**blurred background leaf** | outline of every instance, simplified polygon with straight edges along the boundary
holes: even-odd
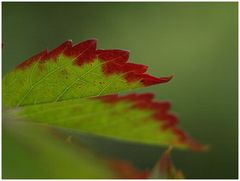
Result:
[[[149,178],[156,179],[158,178],[163,179],[172,179],[170,178],[179,179],[184,179],[184,176],[181,170],[176,169],[172,161],[171,160],[170,156],[172,149],[171,145],[161,156],[160,160],[157,162],[155,166],[152,170]]]
[[[35,124],[27,123],[20,121],[15,121],[7,117],[3,122],[3,178],[19,179],[28,178],[79,178],[116,178],[116,173],[108,166],[108,162],[102,159],[90,151],[82,147],[78,146],[74,143],[70,143],[70,138],[63,139],[52,130],[45,126],[40,126]]]
[[[237,64],[237,39],[238,33],[237,2],[201,3],[168,3],[164,2],[158,3],[8,3],[4,2],[3,7],[3,75],[18,64],[32,55],[47,47],[50,49],[67,39],[72,39],[76,43],[85,39],[92,38],[98,38],[98,48],[119,48],[131,50],[131,58],[133,62],[149,65],[149,71],[156,75],[164,75],[175,74],[174,78],[168,85],[156,86],[137,91],[140,92],[153,92],[157,94],[157,98],[171,100],[174,112],[178,112],[183,127],[195,138],[201,142],[210,144],[212,148],[210,152],[202,154],[197,153],[176,151],[172,153],[172,158],[177,166],[183,171],[187,178],[237,178]],[[156,147],[146,147],[139,145],[129,145],[107,141],[96,138],[83,137],[82,140],[102,153],[118,158],[126,158],[141,168],[152,167],[163,151]]]

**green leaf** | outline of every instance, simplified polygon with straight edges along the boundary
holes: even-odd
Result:
[[[169,112],[170,103],[154,101],[152,94],[132,94],[121,96],[110,94],[156,84],[168,82],[172,77],[165,77],[159,78],[146,74],[147,66],[138,64],[128,63],[129,52],[124,50],[96,50],[96,40],[88,40],[73,46],[71,41],[67,41],[58,47],[49,52],[46,50],[30,58],[19,65],[11,72],[4,76],[2,85],[4,116],[8,116],[12,119],[17,119],[14,126],[4,128],[3,141],[3,156],[4,178],[11,178],[112,178],[116,176],[103,161],[81,149],[66,146],[53,139],[48,137],[48,132],[40,130],[44,127],[59,130],[63,130],[70,135],[74,132],[76,136],[83,133],[130,142],[163,146],[172,146],[180,149],[205,150],[206,147],[191,139],[187,134],[177,127],[177,117]],[[142,172],[135,169],[127,173],[124,166],[122,177],[145,178],[148,172]],[[70,136],[66,141],[71,142]],[[17,125],[25,125],[24,128]],[[27,167],[24,166],[26,160]],[[30,126],[34,123],[34,127]]]
[[[138,64],[128,63],[129,52],[124,50],[96,50],[96,40],[88,40],[73,46],[72,45],[71,41],[67,41],[58,47],[49,52],[46,50],[30,58],[19,65],[18,65],[16,69],[6,75],[3,80],[3,107],[13,107],[27,105],[31,105],[41,103],[56,102],[69,99],[97,96],[114,93],[118,92],[165,82],[169,81],[172,77],[167,77],[157,78],[145,73],[147,69],[146,66]]]
[[[7,109],[11,115],[15,115],[19,119],[47,124],[76,131],[132,142],[167,146],[172,145],[176,147],[184,149],[188,148],[196,150],[202,150],[203,146],[195,142],[181,130],[176,127],[177,119],[173,114],[169,113],[170,104],[165,102],[153,102],[153,94],[145,94],[141,95],[133,94],[121,97],[113,95],[101,97],[101,95],[152,85],[169,81],[172,77],[167,77],[157,78],[146,74],[147,67],[143,65],[128,63],[129,52],[122,50],[96,50],[96,40],[88,40],[73,46],[71,41],[67,41],[58,47],[49,52],[46,50],[21,63],[18,67],[3,78],[3,107]]]
[[[117,173],[110,167],[108,162],[104,160],[98,155],[94,154],[92,151],[85,148],[81,145],[81,147],[73,143],[70,144],[57,136],[47,127],[37,125],[19,121],[15,121],[8,119],[3,121],[3,154],[2,156],[3,160],[2,164],[3,168],[2,172],[4,179],[28,179],[30,178],[35,179],[56,178],[60,179],[67,178],[73,178],[77,179],[82,178],[90,178],[94,179],[105,178],[117,178]]]
[[[166,102],[157,102],[153,100],[153,94],[128,94],[130,95],[123,96],[111,95],[95,98],[78,99],[30,106],[25,106],[17,108],[9,112],[13,115],[14,114],[17,118],[34,122],[43,123],[63,128],[67,128],[71,131],[81,132],[101,136],[112,138],[125,141],[166,146],[170,145],[184,149],[188,148],[196,150],[203,150],[204,147],[193,140],[181,130],[176,127],[177,122],[177,117],[169,112],[170,107],[170,103]]]

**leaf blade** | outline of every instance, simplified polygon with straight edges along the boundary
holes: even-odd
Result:
[[[129,90],[146,86],[167,82],[172,78],[168,77],[157,78],[145,73],[147,70],[147,66],[127,62],[129,57],[129,52],[124,50],[96,50],[96,40],[88,40],[73,46],[72,45],[71,41],[66,41],[58,47],[49,52],[46,50],[30,58],[19,65],[18,65],[16,69],[5,76],[3,80],[3,105],[6,107],[12,107],[59,101],[70,99],[81,98],[110,94],[125,90]]]
[[[171,145],[181,149],[186,149],[188,148],[200,151],[205,149],[205,147],[193,140],[185,133],[181,129],[177,128],[177,117],[170,112],[169,113],[170,105],[168,102],[158,102],[153,100],[153,95],[149,93],[150,94],[130,94],[123,96],[112,95],[95,98],[90,98],[64,101],[55,103],[41,104],[33,106],[24,106],[15,110],[15,117],[25,120],[52,125],[90,134],[132,142],[165,146]]]

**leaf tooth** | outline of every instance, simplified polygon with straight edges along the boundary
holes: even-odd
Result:
[[[106,62],[103,66],[103,72],[107,75],[115,73],[129,73],[127,72],[141,73],[139,74],[146,72],[148,67],[144,65],[131,63],[126,63],[120,64],[113,61],[110,61]]]
[[[66,41],[60,45],[56,48],[55,48],[48,53],[48,54],[41,58],[41,62],[42,60],[43,62],[49,59],[55,59],[57,57],[66,50],[72,48],[72,41],[70,40],[68,40]]]
[[[145,73],[147,70],[148,68],[149,67],[141,64],[127,63],[122,66],[122,71],[125,72],[132,72],[141,73]]]
[[[154,120],[156,121],[160,121],[162,123],[160,129],[164,131],[165,130],[169,130],[175,134],[178,139],[177,143],[179,144],[179,143],[183,144],[187,146],[191,149],[197,151],[204,151],[208,149],[207,146],[198,143],[189,136],[183,131],[180,129],[176,127],[179,121],[178,120],[177,116],[170,112],[169,111],[171,106],[170,102],[166,101],[162,102],[157,102],[153,100],[154,96],[150,93],[140,94],[132,93],[134,94],[129,94],[122,96],[114,95],[110,95],[98,97],[95,99],[99,99],[104,102],[114,104],[123,101],[129,101],[133,103],[132,108],[147,110],[153,111],[153,112],[150,117]]]
[[[119,97],[119,100],[128,100],[136,102],[134,103],[147,102],[151,102],[151,101],[154,97],[155,96],[151,93],[147,93],[141,94],[131,93],[133,94],[129,94]]]
[[[173,76],[166,77],[162,77],[158,78],[150,75],[148,74],[143,74],[147,71],[148,67],[144,65],[131,63],[127,63],[129,56],[129,52],[125,50],[121,50],[114,49],[110,50],[97,50],[96,53],[98,58],[106,62],[103,66],[103,72],[107,75],[115,73],[124,73],[124,77],[127,82],[131,82],[140,81],[144,86],[148,86],[156,84],[163,83],[167,82],[171,80]]]
[[[143,94],[138,94],[138,98],[140,99],[144,99],[146,101],[150,101],[154,98],[154,94],[152,93],[141,93]]]
[[[110,75],[116,73],[121,73],[121,65],[112,61],[110,61],[103,64],[103,71],[105,75]]]
[[[160,111],[156,112],[153,116],[156,120],[160,121],[164,121],[164,123],[161,128],[164,130],[165,130],[174,126],[177,125],[177,124],[179,121],[177,117],[172,113],[170,113],[166,111]]]
[[[148,86],[157,84],[161,83],[165,83],[169,81],[173,78],[173,76],[163,77],[158,78],[150,75],[148,74],[142,74],[138,76],[141,78],[142,78],[141,81],[142,82],[144,86]]]
[[[208,145],[204,145],[200,144],[193,139],[188,136],[190,135],[186,135],[188,134],[184,132],[180,129],[176,127],[172,127],[171,129],[173,133],[177,135],[179,138],[179,142],[184,144],[188,145],[189,148],[195,151],[205,151],[209,150],[209,146]]]
[[[94,53],[96,50],[96,43],[97,43],[96,39],[91,39],[81,42],[74,46],[65,50],[63,53],[64,53],[64,55],[71,57],[77,57],[87,52],[89,52]]]
[[[96,53],[99,59],[103,60],[104,61],[113,61],[117,63],[124,63],[128,61],[129,55],[129,51],[125,50],[113,49],[109,49],[111,50],[97,50]]]
[[[74,63],[79,66],[83,65],[85,63],[89,63],[94,61],[96,57],[96,54],[95,53],[91,51],[88,51],[84,53],[79,56],[75,59]]]
[[[22,69],[23,70],[30,66],[35,62],[39,61],[40,59],[48,54],[48,50],[46,48],[45,50],[29,58],[25,61],[20,64],[15,68],[20,69]]]

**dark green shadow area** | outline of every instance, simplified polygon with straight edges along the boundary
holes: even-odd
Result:
[[[98,48],[119,48],[131,50],[131,60],[136,63],[148,64],[150,72],[157,76],[175,75],[174,79],[168,84],[150,87],[137,92],[154,92],[158,99],[171,100],[173,105],[172,110],[179,115],[181,126],[193,137],[203,143],[211,145],[211,150],[206,153],[196,153],[189,151],[185,152],[176,150],[173,151],[173,159],[177,167],[183,171],[187,178],[237,178],[238,146],[237,136],[238,128],[237,116],[238,104],[237,86],[238,48],[238,11],[236,2],[222,3],[8,3],[4,2],[2,7],[3,13],[3,23],[2,34],[4,46],[3,51],[3,75],[28,57],[48,47],[50,49],[67,39],[72,39],[74,43],[90,38],[98,38]],[[89,138],[84,138],[92,146],[108,155],[118,155],[131,160],[139,167],[149,167],[158,159],[162,151],[155,147],[130,146]]]

